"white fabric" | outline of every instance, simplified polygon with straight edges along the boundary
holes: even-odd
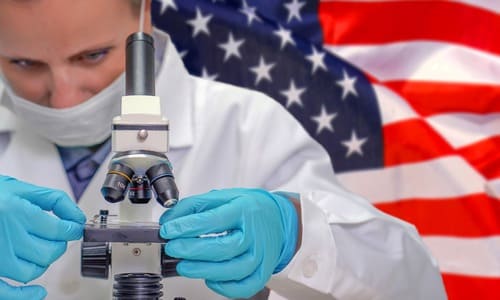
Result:
[[[446,299],[438,268],[413,227],[379,212],[365,200],[350,193],[341,187],[335,178],[326,152],[302,128],[290,114],[273,100],[262,94],[189,76],[173,46],[168,44],[164,61],[157,80],[157,95],[161,96],[164,114],[170,119],[171,139],[169,157],[173,165],[177,183],[182,197],[206,192],[212,189],[236,187],[259,187],[267,189],[300,192],[301,196],[303,234],[301,248],[286,269],[273,277],[269,284],[276,298],[277,293],[286,299],[435,299]],[[0,174],[7,174],[35,184],[61,189],[71,194],[71,190],[55,146],[44,140],[22,125],[17,124],[7,151],[0,158]],[[49,293],[47,299],[110,299],[111,282],[79,277],[80,242],[72,242],[64,256],[52,265],[46,273],[35,282],[45,286]],[[180,278],[164,279],[165,299],[171,299],[175,296],[183,296],[189,299],[224,299],[205,288],[203,281]],[[89,218],[102,209],[108,209],[112,215],[118,212],[118,206],[104,202],[99,192],[107,167],[107,162],[100,167],[80,201],[80,206]],[[156,221],[163,211],[158,205],[153,217]]]

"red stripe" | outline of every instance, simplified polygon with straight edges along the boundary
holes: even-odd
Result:
[[[484,176],[488,179],[500,178],[500,136],[496,136],[483,141],[470,145],[459,150],[458,154],[462,155],[468,162]]]
[[[384,141],[384,160],[385,166],[395,166],[407,163],[415,163],[437,158],[448,155],[461,155],[467,162],[487,179],[500,178],[500,140],[500,136],[495,136],[456,150],[451,147],[435,130],[422,119],[412,119],[386,125],[383,129]]]
[[[500,291],[500,278],[476,277],[465,276],[443,273],[443,278],[448,296],[449,299],[458,300],[470,300],[474,299],[487,300],[495,300],[499,299]]]
[[[493,12],[459,3],[444,1],[414,1],[362,2],[337,1],[331,2],[320,2],[319,9],[319,16],[323,31],[325,43],[334,45],[357,44],[378,44],[392,42],[414,40],[433,40],[461,44],[493,53],[500,53],[500,36],[495,28],[500,29],[500,17]]]
[[[408,102],[416,112],[423,116],[428,116],[436,114],[454,112],[467,112],[481,114],[500,112],[500,85],[460,84],[411,81],[392,81],[382,83],[398,94]]]
[[[420,119],[413,119],[387,125],[383,127],[384,143],[384,162],[385,166],[392,166],[407,163],[418,162],[454,153],[454,151],[449,144],[424,121]]]
[[[463,237],[482,237],[496,235],[500,234],[500,201],[490,197],[485,194],[472,195],[448,199],[407,199],[403,201],[375,204],[376,207],[385,212],[415,225],[421,235],[443,235]]]

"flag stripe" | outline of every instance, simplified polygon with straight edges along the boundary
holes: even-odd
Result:
[[[382,124],[385,126],[402,121],[419,118],[419,116],[407,102],[399,95],[390,89],[381,84],[373,84],[374,91],[376,95],[378,101],[382,120]]]
[[[319,16],[324,32],[325,43],[336,45],[351,44],[380,44],[398,41],[415,40],[426,40],[445,41],[450,43],[461,44],[484,51],[496,54],[500,53],[500,44],[494,42],[498,33],[494,30],[485,30],[485,28],[500,28],[500,20],[496,13],[460,3],[445,1],[418,1],[361,2],[340,1],[328,2],[321,2],[319,8]]]
[[[461,149],[457,152],[460,154],[473,166],[484,176],[489,179],[500,178],[500,155],[498,154],[500,151],[500,136],[495,137],[475,143]],[[499,218],[500,220],[500,213]]]
[[[462,3],[479,8],[485,9],[495,13],[500,13],[500,2],[496,1],[486,0],[449,0],[447,1],[453,2]],[[345,0],[342,2],[374,2],[374,0]],[[320,2],[333,2],[337,1],[338,2],[340,0],[320,0]],[[400,0],[377,0],[380,1],[402,1]]]
[[[454,151],[445,140],[441,137],[423,120],[415,119],[383,126],[384,144],[384,166],[392,166],[406,163],[419,162],[436,158],[445,155],[452,154]]]
[[[481,114],[496,112],[500,112],[500,85],[452,83],[419,81],[401,81],[387,81],[383,84],[392,90],[407,101],[410,105],[419,115],[424,116],[460,111]]]
[[[467,146],[471,144],[479,142],[493,136],[500,136],[500,113],[482,114],[481,115],[468,113],[449,113],[426,118],[426,121],[450,144],[456,149]]]
[[[500,265],[497,256],[500,251],[500,236],[487,237],[483,238],[463,238],[436,236],[428,236],[423,238],[425,242],[438,261],[441,269],[445,273],[451,273],[471,276],[494,277],[500,277]],[[479,298],[470,298],[474,300]]]
[[[466,276],[447,273],[443,273],[443,278],[447,293],[448,299],[459,300],[469,300],[473,299],[490,300],[498,300],[498,296],[500,293],[500,278],[490,278]]]
[[[487,179],[491,179],[500,177],[500,156],[497,154],[500,148],[500,133],[493,137],[485,138],[481,139],[469,132],[465,129],[461,131],[470,134],[460,135],[456,137],[471,140],[480,140],[477,142],[472,142],[464,145],[456,150],[452,148],[446,140],[442,138],[446,134],[440,135],[425,121],[418,119],[413,119],[388,125],[383,128],[384,142],[384,162],[385,166],[395,166],[408,163],[423,162],[427,160],[434,159],[447,155],[460,155]],[[477,134],[482,134],[488,131],[484,130]],[[500,124],[496,130],[500,129]]]
[[[489,10],[495,13],[500,14],[500,2],[498,1],[484,0],[451,0],[451,1],[464,3],[473,6],[487,10]]]
[[[408,41],[379,45],[326,45],[325,48],[331,52],[347,60],[359,68],[381,81],[413,80],[422,81],[433,81],[445,83],[485,84],[500,85],[500,57],[460,45],[440,42],[420,41]]]
[[[350,190],[354,191],[374,203],[401,201],[418,198],[423,199],[437,199],[459,197],[472,194],[485,193],[485,179],[462,158],[458,156],[450,156],[419,163],[408,164],[380,169],[374,169],[352,172],[342,173],[337,175],[341,183]]]
[[[395,216],[415,225],[421,235],[444,235],[466,237],[480,237],[485,236],[500,235],[500,220],[498,217],[500,214],[500,201],[485,194],[475,194],[466,196],[446,199],[406,199],[405,201],[376,204],[376,207],[387,213]]]

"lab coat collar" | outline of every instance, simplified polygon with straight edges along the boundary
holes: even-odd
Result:
[[[6,103],[8,97],[5,91],[4,84],[5,81],[0,71],[0,133],[10,132],[15,130],[15,128],[19,125],[16,116],[9,110],[5,107],[3,103]]]
[[[169,141],[170,147],[175,148],[180,148],[192,146],[194,134],[193,103],[195,88],[195,84],[193,79],[186,70],[182,61],[169,35],[156,29],[154,35],[156,39],[161,39],[160,44],[165,52],[157,74],[156,83],[156,93],[161,99],[162,112],[165,117],[169,119],[171,131]],[[7,95],[0,86],[0,132],[8,132],[15,131],[19,126],[16,116],[1,105]]]
[[[4,98],[7,97],[5,92],[4,91],[3,92],[1,86],[0,89],[0,133],[14,131],[14,130],[18,125],[18,121],[15,115],[11,112],[5,107],[1,105],[1,104],[5,102]],[[2,84],[0,81],[0,85]]]
[[[168,34],[155,29],[155,39],[164,39],[165,43],[165,52],[163,57],[163,61],[158,72],[156,83],[156,94],[160,97],[161,101],[163,115],[170,120],[170,147],[175,148],[188,147],[192,145],[194,137],[194,102],[193,104],[196,86],[194,80],[187,71],[175,47]]]

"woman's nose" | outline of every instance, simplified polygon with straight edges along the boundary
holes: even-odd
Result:
[[[49,90],[49,106],[53,108],[67,108],[72,107],[81,103],[88,99],[91,95],[83,86],[84,80],[78,78],[78,74],[72,74],[67,70],[58,70],[53,72],[51,86]]]

